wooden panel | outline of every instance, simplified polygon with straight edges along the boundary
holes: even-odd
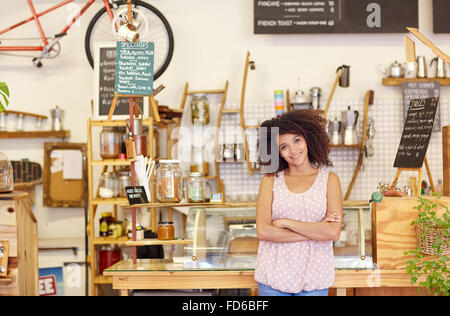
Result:
[[[414,287],[402,287],[398,288],[359,288],[355,289],[355,296],[428,296],[426,289],[421,289],[419,293],[417,292],[418,288]]]
[[[450,125],[443,127],[442,137],[443,139],[443,194],[447,196],[450,196]]]
[[[10,256],[8,266],[8,274],[6,279],[0,279],[0,296],[18,296],[19,294],[18,279],[18,258],[11,258]]]
[[[9,241],[9,257],[17,257],[17,226],[16,219],[15,200],[0,200],[0,240]],[[13,213],[9,211],[14,210]]]
[[[39,292],[38,289],[38,247],[37,224],[36,219],[30,213],[31,211],[24,198],[17,202],[17,218],[18,236],[17,234],[18,242],[18,254],[20,259],[19,264],[19,296],[37,296]]]
[[[415,226],[410,226],[411,222],[417,218],[418,211],[413,209],[418,203],[418,198],[392,198],[384,197],[381,203],[375,203],[375,210],[376,214],[375,218],[376,236],[376,262],[383,270],[404,270],[406,266],[406,261],[412,257],[403,255],[405,251],[415,250],[417,245]],[[450,205],[450,197],[442,197],[440,202],[448,206]]]

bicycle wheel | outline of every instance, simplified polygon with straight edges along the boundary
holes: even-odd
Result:
[[[133,17],[140,22],[142,26],[139,30],[140,35],[140,41],[145,41],[154,42],[155,46],[154,67],[154,79],[158,79],[167,68],[173,55],[174,45],[174,39],[172,30],[167,20],[160,11],[148,3],[141,1],[133,1],[133,8],[137,10],[137,14]],[[112,22],[106,11],[106,8],[103,8],[94,16],[87,29],[85,40],[85,48],[87,57],[92,68],[94,64],[93,55],[94,57],[94,46],[96,42],[116,42],[117,40],[112,31]],[[120,12],[127,8],[127,1],[116,2],[117,6],[116,8],[111,7],[114,13]]]

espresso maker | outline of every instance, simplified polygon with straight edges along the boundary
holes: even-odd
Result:
[[[357,145],[358,143],[358,139],[357,132],[356,128],[359,115],[359,111],[352,111],[349,105],[347,111],[342,111],[341,114],[343,129],[343,141],[344,145]]]

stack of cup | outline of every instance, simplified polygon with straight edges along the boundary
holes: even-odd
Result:
[[[282,90],[275,90],[274,94],[275,100],[275,114],[276,116],[281,115],[285,112],[284,95],[284,91]]]

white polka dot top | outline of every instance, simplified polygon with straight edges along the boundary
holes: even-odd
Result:
[[[307,291],[330,288],[334,283],[335,277],[333,245],[333,241],[317,241],[309,240],[292,243],[279,243],[264,241],[260,241],[255,272],[255,280],[278,290],[289,293],[297,293],[301,291]],[[326,215],[327,207],[327,186],[329,171],[320,168],[314,183],[305,193],[293,193],[288,189],[283,172],[274,177],[273,192],[272,215],[273,220],[284,218],[310,223],[322,221]]]

